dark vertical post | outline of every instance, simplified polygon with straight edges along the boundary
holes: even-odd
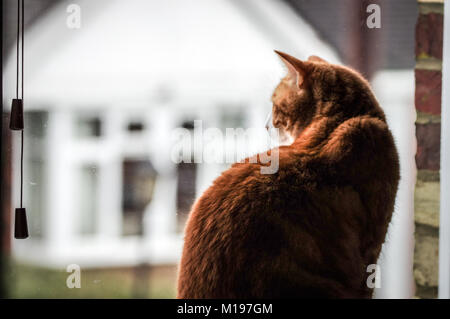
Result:
[[[6,288],[6,282],[5,275],[8,262],[8,257],[10,253],[11,241],[11,210],[12,212],[11,193],[12,180],[11,169],[11,132],[8,127],[9,119],[9,114],[3,112],[3,104],[2,106],[2,117],[0,122],[1,128],[1,141],[0,147],[1,151],[0,174],[0,183],[1,181],[0,192],[0,298],[5,297],[7,293]],[[0,104],[2,104],[3,99],[1,99]]]
[[[4,222],[5,213],[4,206],[4,192],[5,186],[3,181],[4,159],[4,145],[3,140],[4,136],[3,131],[3,118],[4,120],[3,111],[3,77],[0,77],[0,112],[1,116],[0,127],[0,152],[1,156],[0,167],[0,298],[4,298],[6,296],[4,274],[4,248],[4,229],[6,226]],[[0,25],[0,36],[1,42],[0,46],[1,50],[0,51],[1,65],[0,67],[3,75],[3,13],[3,1],[0,7],[0,15],[2,18]]]

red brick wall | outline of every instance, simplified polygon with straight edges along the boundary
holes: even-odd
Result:
[[[416,45],[415,49],[416,59],[415,79],[416,83],[415,96],[415,106],[417,114],[416,127],[417,150],[416,155],[416,165],[418,171],[415,192],[415,237],[414,274],[416,285],[416,296],[423,298],[437,298],[438,271],[439,218],[440,164],[441,106],[442,76],[443,10],[443,0],[419,0],[419,14],[416,27]]]

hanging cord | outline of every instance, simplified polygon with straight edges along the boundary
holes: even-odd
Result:
[[[16,99],[19,99],[19,53],[20,25],[20,4],[21,0],[18,0],[17,3],[18,7],[17,14],[17,37],[16,46],[17,44],[16,51]]]
[[[21,34],[21,87],[21,92],[22,104],[24,104],[24,49],[24,0],[17,0],[22,3],[21,12],[21,27],[22,25]],[[23,149],[24,143],[24,133],[22,129],[21,134],[21,161],[20,163],[21,167],[20,176],[21,181],[20,186],[20,208],[23,208],[23,164],[24,160],[23,159],[24,147]]]
[[[12,102],[11,110],[10,129],[15,130],[21,130],[20,165],[20,208],[15,208],[15,228],[14,237],[18,239],[23,239],[28,237],[28,228],[27,223],[26,210],[23,206],[23,176],[24,154],[24,118],[23,113],[24,85],[24,0],[18,0],[17,3],[18,7],[17,22],[17,53],[16,57],[17,61],[16,78],[16,97]],[[19,81],[21,85],[20,98],[19,97]]]
[[[18,0],[17,3],[18,7],[17,14],[17,26],[16,69],[16,103],[20,103],[20,110],[17,112],[20,116],[20,124],[11,129],[21,129],[21,149],[20,172],[20,208],[23,208],[23,146],[24,142],[23,125],[23,111],[24,89],[24,7],[23,0]],[[21,98],[19,98],[19,81],[21,85]],[[20,82],[19,79],[19,69],[20,71]],[[16,115],[16,119],[18,114],[13,114]]]
[[[23,129],[21,132],[21,160],[20,164],[21,168],[20,173],[20,208],[23,208],[23,152],[24,138]]]

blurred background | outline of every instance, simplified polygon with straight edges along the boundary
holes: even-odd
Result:
[[[29,220],[30,238],[16,241],[11,235],[13,211],[19,197],[19,136],[8,130],[10,102],[15,92],[15,34],[17,26],[17,0],[4,0],[3,5],[3,67],[2,212],[2,246],[1,293],[5,297],[72,298],[171,298],[175,296],[176,270],[183,242],[183,226],[192,203],[221,171],[227,168],[227,164],[177,164],[170,160],[171,133],[176,127],[192,128],[194,119],[202,119],[204,127],[233,128],[262,127],[271,106],[270,99],[273,89],[285,72],[273,49],[284,51],[302,59],[314,54],[334,63],[347,64],[357,69],[369,79],[386,114],[400,152],[402,177],[395,212],[381,257],[381,288],[376,288],[376,298],[436,297],[437,288],[430,278],[437,278],[437,268],[425,266],[426,270],[414,266],[414,193],[416,180],[415,93],[414,71],[417,55],[416,26],[422,10],[420,0],[363,1],[359,0],[203,0],[188,1],[100,0],[25,0],[25,131],[24,201]],[[77,263],[81,268],[81,289],[66,288],[66,266]],[[368,4],[378,4],[381,9],[381,28],[368,28]],[[437,242],[427,247],[424,259],[437,261]],[[438,31],[429,28],[423,32],[431,37]],[[74,25],[75,13],[78,9],[80,25]]]

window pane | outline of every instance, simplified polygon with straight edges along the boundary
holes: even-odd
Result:
[[[149,160],[142,160],[126,159],[123,163],[123,189],[122,193],[123,221],[123,235],[143,235],[143,215],[152,198],[154,185],[156,176],[156,172],[152,164]]]
[[[76,132],[76,136],[81,137],[100,137],[102,133],[102,123],[99,117],[86,117],[82,116],[84,117],[79,117],[77,120],[75,131]]]
[[[78,201],[79,209],[78,213],[79,219],[79,233],[84,234],[94,234],[97,227],[97,216],[98,182],[98,168],[93,165],[87,165],[80,168],[79,173],[79,184],[77,188],[79,193]]]
[[[182,162],[177,165],[177,230],[182,231],[183,229],[192,205],[195,199],[196,179],[197,167],[196,163],[186,163]]]
[[[25,165],[24,188],[26,196],[24,198],[25,204],[29,213],[28,214],[30,235],[37,239],[45,236],[45,228],[44,230],[46,211],[47,207],[46,203],[47,197],[47,177],[46,173],[47,167],[46,155],[47,149],[47,145],[46,140],[47,132],[48,112],[42,111],[25,112],[25,125],[27,129],[24,130],[25,136],[25,145],[26,151],[24,154]]]

